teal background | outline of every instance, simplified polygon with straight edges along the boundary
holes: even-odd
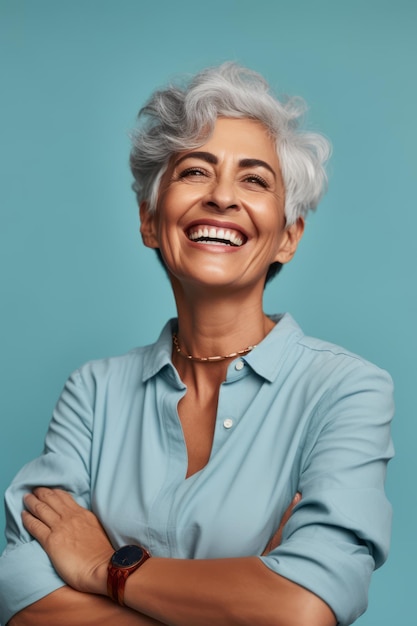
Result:
[[[175,313],[169,285],[152,252],[142,247],[138,234],[138,220],[128,167],[129,133],[137,111],[151,91],[173,76],[232,58],[264,74],[277,93],[301,94],[310,105],[309,124],[329,135],[334,145],[329,192],[316,213],[309,218],[305,237],[295,259],[267,289],[264,306],[268,312],[289,310],[308,333],[341,344],[388,369],[395,379],[397,412],[393,428],[397,455],[390,467],[387,489],[395,510],[392,550],[388,563],[373,576],[368,613],[356,622],[362,626],[393,626],[414,616],[417,514],[416,415],[414,398],[416,337],[416,118],[417,4],[412,0],[289,1],[217,0],[199,4],[193,0],[147,2],[123,0],[0,0],[0,177],[1,218],[0,223],[0,366],[0,488],[2,492],[22,464],[39,453],[53,406],[68,374],[85,360],[119,353],[155,339],[165,319]]]

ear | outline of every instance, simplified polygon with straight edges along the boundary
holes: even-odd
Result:
[[[140,231],[144,245],[151,248],[159,248],[159,245],[157,235],[157,222],[156,213],[149,211],[148,204],[145,200],[140,205],[140,209],[139,213],[140,217]]]
[[[285,229],[282,242],[281,242],[279,250],[276,256],[275,260],[283,264],[288,263],[293,257],[304,232],[305,222],[304,218],[299,217],[296,222]]]

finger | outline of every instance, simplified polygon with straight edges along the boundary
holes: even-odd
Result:
[[[33,492],[39,500],[47,504],[52,509],[62,516],[70,511],[74,511],[80,508],[71,495],[67,492],[58,488],[36,487]]]
[[[39,520],[48,526],[51,526],[59,517],[55,509],[50,506],[48,502],[43,501],[36,495],[32,493],[28,493],[24,498],[24,502],[27,510],[31,515]]]
[[[281,531],[291,516],[292,512],[296,505],[300,502],[301,498],[301,493],[297,492],[287,508],[281,520],[280,527]]]
[[[27,511],[22,511],[21,515],[23,524],[27,531],[44,547],[45,544],[51,532],[49,527],[36,517]]]
[[[265,555],[281,544],[282,536],[283,531],[284,527],[290,518],[294,508],[301,500],[301,493],[297,492],[284,513],[281,519],[280,524],[277,530],[263,551],[262,555]]]
[[[65,492],[59,489],[52,488],[41,486],[34,488],[33,493],[39,500],[50,503],[50,506],[53,508],[54,502],[58,503],[62,500],[62,496]]]

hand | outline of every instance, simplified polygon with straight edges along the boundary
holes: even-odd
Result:
[[[24,500],[27,510],[22,513],[23,524],[30,534],[39,542],[50,558],[57,572],[69,586],[79,591],[106,595],[107,573],[108,562],[114,550],[98,519],[93,513],[78,505],[68,493],[62,490],[39,487],[31,493],[26,495]]]
[[[284,513],[280,523],[279,527],[263,551],[262,556],[266,555],[279,545],[281,544],[282,535],[283,529],[285,525],[289,519],[295,506],[300,502],[301,498],[301,493],[297,492],[290,504]]]

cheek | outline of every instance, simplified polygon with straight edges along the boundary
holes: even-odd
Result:
[[[160,221],[158,234],[159,248],[163,257],[168,265],[174,263],[179,260],[182,247],[181,242],[181,238],[183,235],[182,231],[177,225],[175,221],[165,219]]]
[[[271,238],[281,236],[285,229],[285,217],[283,209],[275,203],[271,204],[264,205],[262,212],[258,211],[258,217],[259,215],[258,223],[260,229],[266,231]]]

